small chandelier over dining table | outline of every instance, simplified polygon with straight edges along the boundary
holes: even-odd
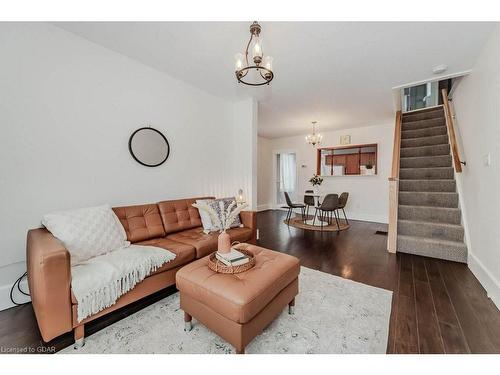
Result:
[[[315,126],[317,122],[318,121],[312,121],[312,134],[308,134],[305,138],[307,143],[308,143],[314,146],[321,143],[323,137],[320,133],[316,133],[315,130]]]
[[[274,76],[272,69],[273,58],[269,56],[263,56],[262,41],[260,37],[261,27],[255,20],[250,27],[250,33],[251,35],[246,47],[245,54],[239,53],[235,55],[235,74],[238,82],[241,83],[252,86],[259,86],[268,84],[273,80]],[[251,60],[249,63],[249,57],[250,56]]]

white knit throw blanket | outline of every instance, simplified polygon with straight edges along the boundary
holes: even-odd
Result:
[[[175,259],[176,255],[166,249],[150,246],[129,245],[131,246],[119,249],[103,255],[90,259],[84,263],[71,268],[72,279],[71,284],[73,293],[78,303],[77,316],[78,322],[114,304],[118,298],[132,289],[135,285],[143,280],[150,274],[171,260]]]

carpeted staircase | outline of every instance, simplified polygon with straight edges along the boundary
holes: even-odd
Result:
[[[420,111],[403,114],[401,141],[398,222],[397,251],[467,263],[467,249],[464,243],[464,230],[461,224],[461,211],[460,211],[448,136],[443,107],[438,107]]]

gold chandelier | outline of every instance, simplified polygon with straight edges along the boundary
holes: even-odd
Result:
[[[273,57],[267,56],[264,57],[262,47],[262,41],[260,37],[261,27],[255,20],[250,27],[250,33],[251,35],[246,47],[245,54],[239,53],[235,55],[235,74],[238,82],[241,83],[252,86],[259,86],[269,84],[275,76],[272,70]],[[249,63],[249,50],[251,53],[251,63]]]
[[[308,134],[305,138],[307,143],[312,144],[310,145],[314,146],[317,144],[319,145],[321,142],[323,137],[320,133],[316,133],[315,130],[315,126],[317,122],[318,121],[312,121],[312,134]]]

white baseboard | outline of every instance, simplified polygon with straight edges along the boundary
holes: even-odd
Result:
[[[26,270],[25,262],[18,262],[16,263],[10,264],[0,267],[0,311],[16,306],[10,301],[10,291],[13,285],[17,278],[21,276]],[[16,302],[22,303],[30,301],[30,298],[25,296],[16,289],[14,289],[13,293],[13,297]],[[25,277],[21,283],[21,290],[28,292],[28,287],[26,278]]]
[[[16,306],[16,305],[11,302],[10,297],[10,292],[12,285],[4,285],[0,286],[0,311]],[[13,297],[17,303],[21,303],[28,302],[32,299],[22,294],[15,288],[13,292]],[[27,292],[28,290],[27,280],[23,279],[20,286],[22,290]]]
[[[346,212],[348,220],[350,219],[355,220],[362,221],[379,223],[384,224],[388,224],[388,220],[386,216],[382,215],[376,215],[360,213],[356,213]],[[287,211],[288,210],[279,205],[277,206],[269,205],[265,205],[266,208],[260,209],[260,205],[258,211],[261,211],[265,209],[274,209],[278,210]],[[311,208],[310,215],[314,214],[314,210]],[[297,208],[294,212],[297,214],[299,211]],[[340,217],[343,218],[342,212]],[[261,206],[264,207],[264,205]]]
[[[257,211],[263,211],[268,210],[273,208],[271,204],[261,204],[263,205],[258,205],[257,207]]]
[[[388,224],[388,220],[386,216],[379,215],[375,215],[359,213],[355,213],[353,214],[348,212],[346,213],[348,218],[349,219],[362,221],[379,223],[384,224]],[[342,219],[343,215],[341,212],[341,217]]]
[[[469,252],[468,259],[468,266],[471,271],[482,285],[486,291],[488,296],[493,302],[500,311],[500,283],[483,264],[479,260],[479,259]]]

